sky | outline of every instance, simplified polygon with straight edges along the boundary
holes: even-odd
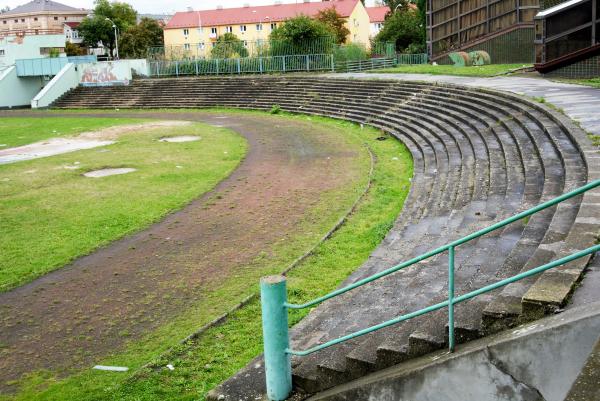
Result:
[[[247,3],[253,6],[274,4],[275,0],[180,0],[171,0],[167,1],[161,0],[120,0],[130,4],[140,13],[156,13],[160,14],[167,13],[173,13],[177,11],[186,11],[187,7],[191,7],[195,10],[208,9],[213,9],[220,5],[225,8],[240,7]],[[93,0],[59,0],[56,2],[79,8],[93,8]],[[8,5],[11,9],[17,6],[28,2],[28,0],[0,0],[0,8]],[[303,0],[283,0],[282,3],[295,3]],[[367,0],[367,5],[372,5],[375,0]]]

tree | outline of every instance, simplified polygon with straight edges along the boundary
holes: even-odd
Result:
[[[330,53],[334,38],[334,34],[328,26],[321,22],[304,15],[289,19],[282,25],[273,30],[270,36],[271,53],[274,55],[286,55],[316,53]]]
[[[141,19],[139,24],[129,27],[120,38],[119,47],[120,45],[120,56],[128,58],[146,58],[148,47],[156,47],[163,46],[163,30],[159,23],[155,20],[150,18],[145,17]]]
[[[333,32],[335,36],[336,43],[341,44],[345,43],[347,38],[350,33],[349,29],[345,25],[345,21],[343,17],[338,13],[336,9],[332,6],[333,7],[319,11],[317,15],[316,19],[324,24],[329,27],[329,30]]]
[[[235,34],[231,33],[226,33],[223,35],[219,36],[211,52],[211,58],[233,58],[248,57],[248,52],[245,46],[243,41],[238,38]]]
[[[375,42],[394,42],[397,50],[403,52],[423,52],[425,49],[425,28],[421,23],[418,13],[410,9],[402,11],[397,11],[386,18],[382,29],[375,38]]]
[[[80,46],[76,44],[70,43],[72,42],[67,41],[65,47],[65,52],[67,56],[78,56],[85,55],[86,53],[85,49],[84,49]]]
[[[136,25],[137,13],[128,3],[115,2],[109,3],[109,0],[96,0],[93,15],[89,17],[84,18],[77,30],[82,34],[84,44],[95,48],[100,41],[109,48],[110,54],[114,55],[115,41],[115,37],[113,25],[111,21],[116,25],[117,31],[123,33],[131,26]],[[112,20],[108,22],[107,18]]]
[[[383,3],[389,7],[390,8],[390,12],[388,16],[395,12],[400,12],[409,10],[411,2],[410,0],[383,0]]]
[[[10,11],[10,7],[8,6],[6,6],[0,9],[0,14],[6,13],[6,12]]]

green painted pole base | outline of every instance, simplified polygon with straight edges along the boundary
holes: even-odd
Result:
[[[286,351],[289,346],[288,323],[288,314],[285,306],[287,295],[285,276],[268,276],[261,279],[260,283],[262,316],[264,343],[264,352],[267,395],[270,401],[279,401],[284,400],[291,394],[292,386],[291,365],[290,356]]]

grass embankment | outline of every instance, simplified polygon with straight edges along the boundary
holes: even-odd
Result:
[[[0,119],[0,146],[0,150],[12,147],[20,146],[43,140],[54,138],[62,138],[83,132],[92,131],[108,127],[145,121],[144,120],[125,118],[97,118],[93,119],[87,118],[75,119],[69,118],[61,119],[57,118],[53,120],[33,118],[4,117]]]
[[[99,362],[104,364],[125,365],[133,368],[133,373],[113,373],[87,370],[61,380],[39,373],[22,382],[22,388],[15,400],[137,400],[201,400],[209,390],[232,374],[261,352],[262,346],[260,309],[257,299],[233,313],[224,324],[210,329],[198,338],[183,345],[178,345],[178,340],[222,313],[223,305],[232,306],[243,298],[233,296],[241,285],[246,289],[245,295],[258,293],[258,285],[255,273],[250,282],[247,274],[232,279],[205,297],[193,310],[183,314],[164,327],[140,341],[130,344],[127,349]],[[401,209],[409,188],[409,179],[412,175],[412,161],[408,150],[400,143],[392,139],[379,142],[380,131],[343,122],[321,118],[285,115],[277,118],[292,118],[312,121],[315,127],[336,133],[356,144],[368,143],[377,158],[371,189],[341,229],[316,249],[314,253],[289,273],[289,293],[292,301],[306,300],[334,289],[342,280],[363,263],[389,230]],[[363,180],[344,192],[325,196],[319,207],[310,211],[319,225],[312,228],[316,235],[302,239],[304,246],[298,247],[298,239],[292,238],[282,243],[267,256],[256,262],[261,274],[279,272],[300,255],[299,249],[309,249],[316,239],[333,226],[336,218],[325,213],[327,209],[340,202],[349,207],[365,185],[368,169],[367,162]],[[289,316],[291,324],[297,322],[306,312],[300,311]],[[153,359],[155,368],[139,368]],[[176,348],[155,359],[160,352],[168,350],[172,345]],[[174,365],[173,372],[165,367],[169,363]]]
[[[232,131],[203,124],[168,128],[168,135],[201,135],[201,141],[182,143],[164,143],[156,140],[165,135],[165,129],[131,132],[119,137],[118,142],[110,146],[10,164],[0,165],[0,291],[4,291],[31,280],[62,266],[72,260],[116,239],[145,227],[212,188],[235,168],[245,154],[246,145],[244,140]],[[24,132],[35,131],[28,138],[29,142],[61,128],[61,132],[77,132],[108,126],[112,119],[68,118],[36,119],[3,118],[0,136],[3,141],[17,143]],[[83,177],[81,173],[107,167],[131,167],[138,170],[133,173],[97,179]],[[117,119],[117,124],[136,120]]]
[[[394,73],[417,74],[446,75],[481,77],[490,77],[503,74],[507,74],[516,69],[525,67],[529,67],[532,65],[514,64],[494,64],[481,66],[455,67],[451,65],[435,65],[426,64],[422,65],[401,65],[393,68],[374,70],[370,73]]]

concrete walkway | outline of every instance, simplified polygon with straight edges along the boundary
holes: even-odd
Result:
[[[596,135],[600,135],[600,90],[586,86],[555,82],[542,78],[507,76],[487,78],[470,77],[439,75],[419,74],[369,73],[347,73],[345,74],[328,74],[328,76],[358,78],[385,79],[394,79],[410,81],[436,82],[494,89],[507,91],[531,97],[542,97],[549,103],[563,110],[571,118],[579,122],[585,130]]]

